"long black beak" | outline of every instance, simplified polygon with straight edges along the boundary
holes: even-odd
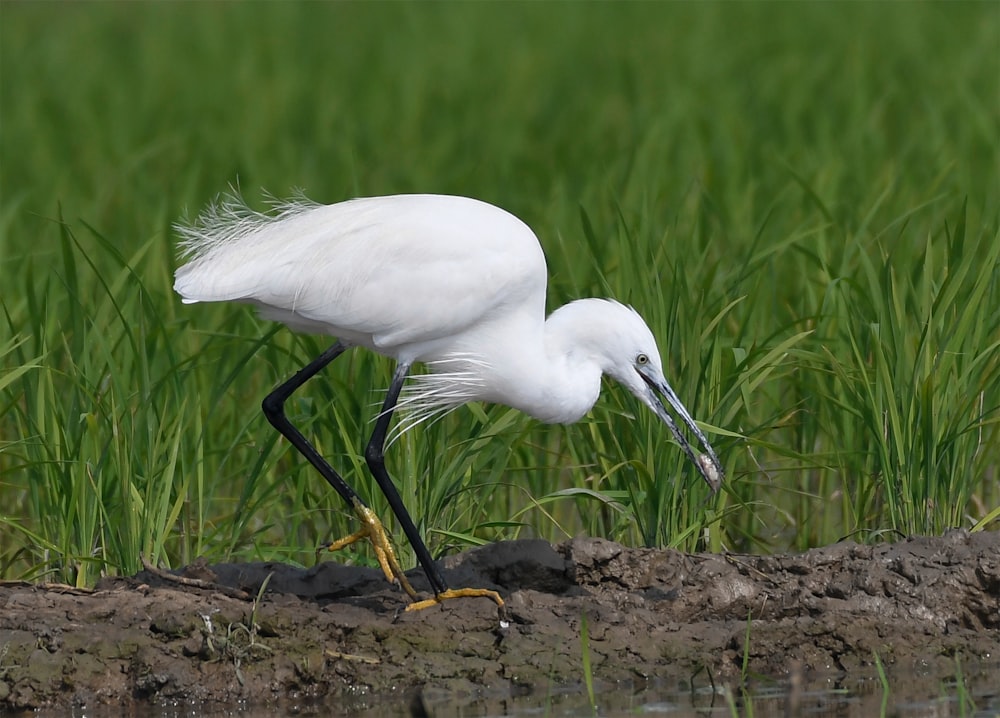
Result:
[[[714,493],[719,489],[724,478],[724,470],[715,452],[671,387],[660,375],[660,371],[644,371],[640,368],[636,369],[648,387],[649,394],[645,402],[668,427],[679,445],[695,465],[702,476]],[[680,431],[678,426],[662,402],[661,397],[665,399],[699,441],[706,452],[697,456],[691,446]]]

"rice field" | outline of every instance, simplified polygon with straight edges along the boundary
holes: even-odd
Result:
[[[667,377],[710,438],[727,470],[727,484],[714,498],[663,426],[625,391],[608,382],[596,408],[576,426],[544,426],[506,407],[474,405],[404,434],[387,452],[388,466],[435,556],[507,537],[597,535],[632,545],[765,552],[813,547],[847,538],[868,542],[960,528],[996,530],[1000,511],[1000,7],[993,3],[383,3],[5,3],[0,4],[0,450],[0,576],[91,585],[102,574],[136,572],[140,555],[170,567],[195,559],[314,562],[315,546],[356,529],[351,511],[265,421],[258,406],[266,392],[328,346],[329,337],[295,335],[237,305],[182,305],[170,287],[177,258],[175,223],[191,217],[229,186],[238,187],[255,208],[300,189],[317,202],[412,191],[468,195],[505,207],[534,228],[549,260],[549,309],[582,296],[614,296],[644,314],[660,343]],[[357,349],[294,396],[289,415],[383,517],[388,510],[364,467],[363,449],[392,371],[392,362]],[[361,549],[337,560],[372,561]],[[414,561],[397,534],[406,566]]]

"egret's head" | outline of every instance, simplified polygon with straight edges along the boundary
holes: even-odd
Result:
[[[665,378],[659,351],[652,333],[643,319],[632,308],[610,300],[581,300],[594,303],[587,310],[592,321],[588,332],[594,340],[590,346],[597,347],[603,372],[625,386],[665,423],[682,449],[692,461],[713,491],[718,489],[724,476],[723,468],[713,449]],[[699,441],[706,453],[696,455],[663,402],[667,403]]]

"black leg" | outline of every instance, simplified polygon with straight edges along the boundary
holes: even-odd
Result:
[[[402,363],[397,367],[365,454],[369,468],[390,505],[414,550],[429,581],[434,597],[420,602],[399,565],[392,546],[380,521],[356,493],[292,424],[284,414],[284,403],[292,393],[346,350],[348,346],[339,341],[269,394],[261,404],[268,421],[295,446],[354,510],[362,524],[362,529],[346,538],[328,545],[331,551],[362,539],[370,540],[387,579],[398,582],[414,602],[407,606],[407,611],[424,609],[450,599],[462,597],[487,597],[496,603],[502,626],[506,619],[505,604],[498,593],[488,589],[467,588],[455,590],[449,589],[421,537],[385,468],[384,447],[390,421],[411,365]]]
[[[316,450],[312,445],[291,423],[284,414],[284,403],[293,392],[349,348],[348,346],[338,341],[288,380],[277,387],[262,401],[262,410],[268,420],[319,472],[350,506],[365,505],[358,495]]]
[[[358,495],[330,465],[307,439],[290,422],[284,412],[284,403],[296,390],[350,347],[338,341],[288,380],[280,385],[263,400],[262,409],[269,422],[306,458],[353,509],[362,524],[362,528],[349,536],[326,545],[327,550],[337,550],[364,538],[371,541],[380,565],[388,580],[395,581],[416,601],[417,595],[400,567],[391,543],[378,518]],[[408,536],[436,594],[446,587],[429,555],[385,470],[383,464],[380,475],[376,474],[376,478]],[[389,390],[393,400],[389,406],[390,416],[406,373],[405,369],[397,387]],[[383,445],[389,416],[379,430],[382,418],[376,425],[376,435],[381,431],[380,452]]]
[[[397,367],[370,440],[366,448],[365,457],[370,470],[407,537],[430,583],[432,592],[436,595],[445,593],[448,589],[445,581],[410,516],[398,492],[385,467],[384,448],[390,422],[400,393],[410,369],[410,364],[400,363]]]

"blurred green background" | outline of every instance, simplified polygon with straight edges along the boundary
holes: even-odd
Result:
[[[436,427],[408,435],[390,450],[390,464],[436,553],[506,536],[596,533],[631,543],[759,550],[996,524],[998,489],[1000,162],[1000,5],[993,3],[1,3],[0,9],[0,289],[6,329],[0,330],[0,573],[88,582],[101,571],[134,571],[139,551],[167,564],[201,555],[310,561],[312,546],[352,527],[350,516],[303,462],[287,452],[257,411],[264,392],[324,347],[324,340],[276,332],[241,307],[183,307],[169,289],[176,261],[172,223],[193,215],[231,184],[262,207],[261,188],[282,197],[299,188],[319,202],[404,191],[476,196],[514,212],[536,230],[550,262],[550,308],[577,296],[610,294],[635,305],[655,328],[673,385],[723,456],[730,479],[721,497],[710,499],[665,433],[614,388],[581,426],[542,428],[499,407],[460,411]],[[326,453],[378,504],[358,456],[389,364],[359,356],[304,392],[298,416]]]

